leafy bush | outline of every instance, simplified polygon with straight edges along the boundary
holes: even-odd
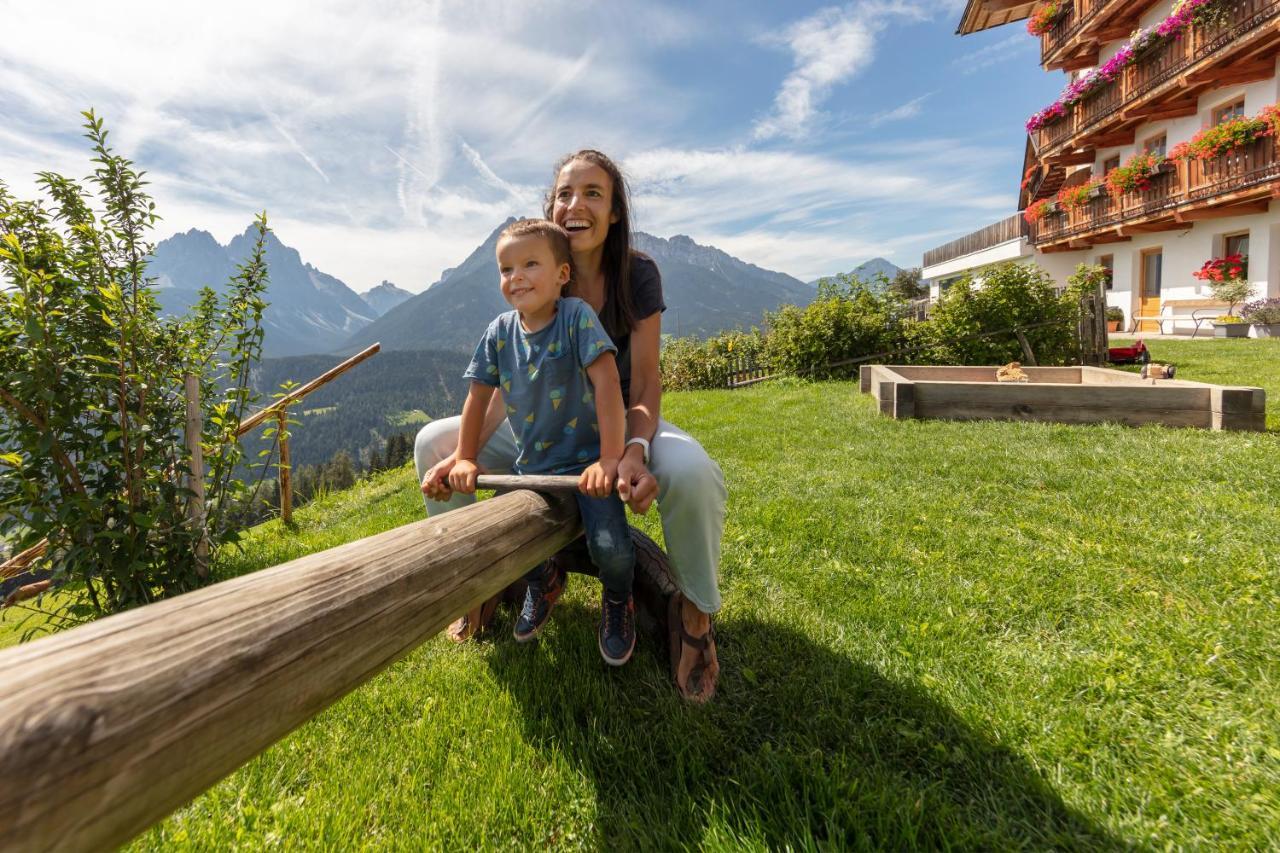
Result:
[[[1122,309],[1116,306],[1109,306],[1106,310],[1105,316],[1108,321],[1124,321],[1124,313]]]
[[[672,339],[665,342],[660,353],[660,372],[664,390],[689,390],[726,387],[731,373],[740,362],[767,367],[763,354],[763,335],[754,327],[750,332],[736,331],[724,333],[706,340],[689,337]]]
[[[221,300],[208,288],[186,319],[162,319],[144,271],[152,246],[146,236],[157,218],[142,173],[107,147],[104,124],[89,111],[84,126],[94,152],[93,197],[77,182],[47,171],[38,180],[50,203],[15,200],[0,183],[0,451],[0,531],[22,548],[47,538],[49,547],[40,567],[51,569],[54,585],[77,592],[60,611],[63,625],[83,616],[112,612],[195,587],[206,580],[205,559],[196,553],[202,538],[214,549],[237,538],[224,513],[244,486],[233,475],[241,453],[234,433],[253,396],[248,386],[249,370],[261,354],[263,298],[267,275],[264,257],[265,216],[258,219],[258,243]],[[189,455],[185,442],[184,376],[198,377],[207,468],[206,531],[189,520]]]
[[[893,297],[879,297],[855,277],[844,275],[821,282],[817,299],[804,308],[789,305],[767,315],[769,330],[764,342],[765,359],[775,370],[815,378],[849,374],[849,368],[829,368],[831,364],[890,349],[901,341],[897,316],[899,304]]]
[[[928,320],[906,326],[906,332],[912,342],[927,348],[912,357],[913,361],[940,364],[1000,364],[1025,358],[1014,332],[984,338],[966,339],[978,334],[1022,327],[1039,363],[1043,365],[1070,363],[1077,355],[1077,344],[1072,321],[1076,310],[1074,296],[1059,297],[1049,276],[1036,266],[1005,263],[984,270],[981,287],[974,288],[969,277],[954,284],[932,309]],[[1042,322],[1054,325],[1028,328]]]

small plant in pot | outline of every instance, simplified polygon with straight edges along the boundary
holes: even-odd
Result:
[[[1242,307],[1241,318],[1244,322],[1250,324],[1256,337],[1280,337],[1280,298],[1271,298],[1258,300],[1247,303]]]
[[[1229,314],[1225,314],[1214,317],[1213,324],[1215,337],[1246,337],[1250,326],[1242,318]]]
[[[1105,316],[1109,331],[1116,332],[1121,330],[1124,319],[1124,313],[1122,309],[1116,306],[1109,306],[1106,310]]]

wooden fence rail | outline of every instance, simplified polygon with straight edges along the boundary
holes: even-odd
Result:
[[[102,849],[122,844],[201,792],[422,642],[474,603],[495,594],[570,541],[581,530],[575,503],[520,490],[453,512],[117,615],[0,653],[0,846],[13,850]]]

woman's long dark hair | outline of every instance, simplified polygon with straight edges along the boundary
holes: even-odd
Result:
[[[602,266],[606,288],[606,296],[601,315],[601,320],[607,333],[615,340],[630,333],[635,321],[630,278],[633,251],[631,247],[631,228],[629,212],[629,194],[624,176],[618,166],[606,155],[594,149],[583,149],[564,157],[556,166],[551,187],[544,201],[544,217],[552,219],[559,174],[566,165],[576,160],[581,160],[598,166],[608,174],[612,182],[612,212],[618,220],[610,225],[603,248]]]

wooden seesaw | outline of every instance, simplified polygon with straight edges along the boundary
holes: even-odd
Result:
[[[677,592],[668,556],[649,536],[634,527],[629,527],[636,550],[636,561],[633,593],[636,603],[637,627],[660,642],[659,649],[667,649],[669,627],[668,621],[671,596]],[[482,474],[477,476],[477,488],[494,490],[500,494],[511,490],[526,489],[557,495],[571,495],[578,490],[579,477],[570,475],[496,475]],[[562,566],[571,572],[597,577],[597,572],[590,559],[584,538],[578,537],[558,552],[557,557]],[[519,607],[524,595],[524,581],[520,579],[511,584],[503,593],[504,600]]]
[[[0,847],[17,850],[102,849],[122,844],[203,791],[433,635],[472,604],[496,594],[580,536],[581,526],[574,502],[566,496],[521,488],[468,507],[119,614],[0,653]],[[652,541],[635,531],[639,552],[636,592],[651,625],[665,632],[665,598],[675,590],[664,555]]]

